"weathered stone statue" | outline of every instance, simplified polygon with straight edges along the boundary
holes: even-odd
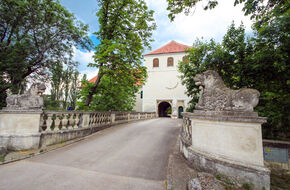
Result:
[[[45,91],[46,87],[44,83],[33,83],[30,88],[26,93],[19,95],[12,95],[7,97],[6,99],[7,107],[3,109],[5,110],[38,110],[42,109],[44,104],[42,94]]]
[[[254,89],[244,88],[237,90],[233,90],[226,87],[223,81],[217,72],[212,70],[209,70],[197,75],[194,79],[195,83],[200,89],[200,95],[198,104],[196,106],[196,110],[215,111],[238,111],[253,112],[254,107],[258,105],[260,93]]]
[[[247,183],[253,185],[253,189],[258,190],[263,189],[270,190],[270,171],[264,166],[262,133],[261,128],[261,124],[266,122],[267,118],[258,116],[258,113],[253,111],[254,107],[258,104],[260,94],[257,90],[244,88],[238,90],[234,90],[227,88],[218,73],[211,70],[209,70],[197,75],[194,79],[195,83],[200,89],[200,94],[199,101],[193,113],[183,113],[183,126],[180,132],[179,148],[183,155],[189,162],[192,167],[212,174],[213,175],[219,174],[224,176],[234,183],[241,185]]]

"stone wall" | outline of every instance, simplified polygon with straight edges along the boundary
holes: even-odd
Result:
[[[45,111],[41,112],[25,111],[0,111],[0,147],[4,147],[11,150],[16,150],[35,149],[85,136],[109,127],[113,125],[147,119],[151,119],[157,117],[156,113],[147,112],[105,112],[83,111]]]

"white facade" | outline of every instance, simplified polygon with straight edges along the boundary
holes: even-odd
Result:
[[[133,109],[133,111],[138,112],[142,112],[142,94],[143,92],[141,87],[141,91],[140,89],[136,95],[136,98],[135,105]]]
[[[185,50],[191,47],[172,41],[167,44],[149,53],[144,55],[144,65],[147,69],[148,76],[147,80],[145,84],[142,88],[142,97],[139,92],[136,98],[136,105],[134,109],[135,111],[150,112],[155,112],[159,114],[159,116],[168,116],[168,110],[172,110],[170,116],[174,118],[182,116],[178,113],[186,110],[188,103],[191,99],[186,94],[186,89],[181,83],[180,75],[182,74],[178,72],[178,66],[179,62],[183,61],[186,55]],[[173,64],[171,63],[173,58]]]
[[[172,117],[178,117],[178,110],[185,110],[190,99],[185,93],[186,89],[181,83],[180,74],[177,67],[179,61],[182,61],[184,56],[185,56],[185,52],[179,52],[177,53],[169,53],[148,55],[144,55],[144,64],[147,68],[148,75],[148,79],[143,87],[142,110],[135,110],[137,111],[150,112],[154,112],[159,113],[159,104],[163,102],[167,102],[171,105],[172,109]],[[159,62],[159,67],[153,67],[153,59],[158,58]],[[173,57],[173,66],[168,66],[167,62],[169,57]],[[139,98],[141,94],[137,94],[137,98]],[[135,106],[139,106],[137,104],[140,101],[137,101]],[[140,102],[139,105],[140,108]]]

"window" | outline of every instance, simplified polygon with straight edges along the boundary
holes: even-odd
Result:
[[[159,67],[159,59],[158,58],[154,58],[153,61],[153,67]]]
[[[169,57],[167,61],[167,66],[173,66],[173,57]]]
[[[185,63],[189,63],[188,57],[187,56],[183,56],[182,60],[184,64]]]

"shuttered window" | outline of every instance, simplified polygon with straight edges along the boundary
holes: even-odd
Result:
[[[173,66],[174,65],[173,62],[173,57],[169,57],[167,61],[167,66]]]
[[[154,58],[153,61],[153,67],[159,67],[159,59],[158,58]]]

